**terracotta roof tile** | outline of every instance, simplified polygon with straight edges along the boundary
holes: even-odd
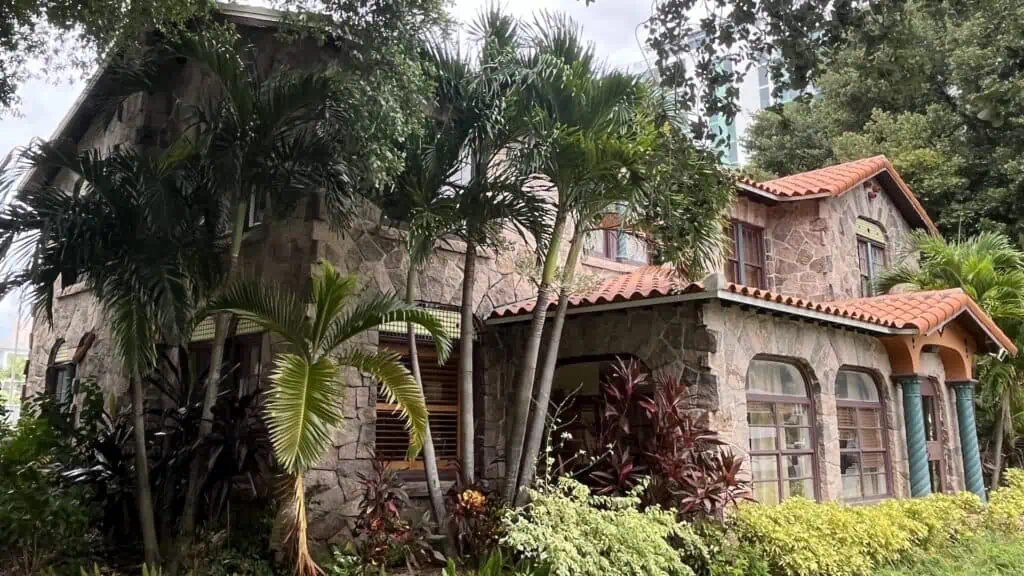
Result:
[[[724,287],[725,291],[769,302],[876,325],[884,328],[911,329],[927,335],[966,310],[999,345],[1012,354],[1017,351],[1013,343],[977,305],[973,300],[960,289],[940,290],[887,295],[830,302],[820,302],[728,282]],[[683,294],[705,291],[702,283],[683,283],[673,269],[667,267],[645,266],[627,274],[606,280],[589,293],[570,298],[570,308],[576,308],[608,303],[640,300],[675,294]],[[535,298],[496,308],[490,318],[521,316],[531,313],[535,305]],[[549,303],[549,310],[556,308],[556,299]]]
[[[605,280],[593,290],[584,295],[570,297],[569,307],[575,307],[671,295],[680,291],[697,291],[703,289],[698,282],[684,286],[673,268],[657,266],[644,266],[630,273]],[[513,316],[531,313],[535,306],[536,298],[497,307],[491,314],[492,318]],[[557,306],[557,297],[549,303],[549,310]]]
[[[798,199],[802,197],[826,194],[838,196],[848,192],[861,182],[882,172],[887,171],[914,211],[921,219],[930,231],[937,234],[937,229],[923,207],[889,161],[884,155],[880,155],[762,182],[758,182],[748,178],[739,179],[740,184],[785,199]]]

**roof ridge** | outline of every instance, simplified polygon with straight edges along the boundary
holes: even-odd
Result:
[[[890,299],[897,297],[910,297],[939,294],[944,293],[954,293],[963,295],[967,295],[962,288],[956,287],[951,288],[922,290],[894,293],[890,293],[864,297],[848,298],[840,300],[825,301],[824,303],[836,305],[842,305],[847,303],[868,302]]]

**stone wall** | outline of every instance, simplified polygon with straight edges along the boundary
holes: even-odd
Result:
[[[821,498],[838,500],[842,493],[839,457],[839,443],[834,384],[839,367],[863,368],[873,374],[879,386],[883,403],[894,495],[909,495],[905,434],[903,424],[901,391],[892,381],[888,354],[877,338],[844,330],[811,324],[714,303],[705,306],[704,323],[721,344],[710,360],[710,369],[719,383],[720,408],[713,418],[714,425],[724,438],[739,450],[745,452],[748,445],[746,379],[749,363],[757,356],[767,356],[789,360],[800,367],[807,378],[814,409],[818,461],[818,491]]]
[[[571,359],[607,357],[619,355],[636,357],[650,370],[683,377],[692,385],[695,396],[713,410],[719,406],[717,377],[709,368],[709,356],[719,347],[719,340],[703,326],[701,307],[693,302],[567,316],[558,355],[560,363]],[[483,338],[482,426],[483,436],[480,456],[485,466],[484,479],[497,488],[502,482],[504,472],[503,455],[508,412],[513,400],[513,389],[519,377],[519,367],[529,325],[528,321],[488,326]]]
[[[739,197],[731,213],[732,217],[765,228],[766,274],[770,290],[820,301],[830,301],[861,296],[855,226],[857,218],[861,217],[879,224],[887,234],[887,260],[894,263],[911,227],[885,191],[875,194],[872,190],[872,179],[840,196],[804,201],[784,202],[768,207]]]

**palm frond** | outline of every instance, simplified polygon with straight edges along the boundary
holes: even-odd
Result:
[[[415,458],[422,448],[424,436],[428,425],[428,416],[422,389],[405,366],[398,355],[390,351],[373,353],[367,353],[355,348],[344,353],[338,360],[340,365],[353,367],[377,380],[383,391],[388,402],[397,405],[403,417],[409,436],[409,447],[407,456],[410,460]]]
[[[294,293],[280,286],[250,281],[242,281],[229,286],[222,294],[211,301],[208,307],[209,312],[229,312],[239,317],[253,321],[263,328],[281,336],[294,347],[296,353],[304,355],[308,359],[312,359],[312,355],[306,351],[310,336],[304,304]]]
[[[411,323],[423,327],[433,337],[439,360],[443,363],[451,352],[451,336],[446,333],[439,319],[427,310],[410,305],[396,295],[391,294],[378,296],[354,307],[344,314],[335,318],[328,328],[318,352],[322,354],[329,354],[359,334],[375,329],[385,324],[395,322]]]
[[[301,474],[319,462],[328,446],[332,429],[343,422],[342,403],[343,387],[338,366],[328,358],[321,358],[313,363],[301,355],[285,353],[276,356],[270,379],[273,384],[268,394],[266,409],[269,430],[276,457],[287,472],[294,474]]]

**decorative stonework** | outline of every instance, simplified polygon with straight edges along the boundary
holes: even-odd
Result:
[[[907,495],[906,453],[900,396],[892,381],[888,354],[876,338],[844,330],[800,322],[782,317],[752,313],[736,307],[724,307],[717,303],[705,305],[703,318],[708,330],[719,335],[722,345],[710,359],[710,370],[718,376],[720,408],[712,419],[715,428],[738,450],[745,452],[748,445],[746,414],[746,376],[750,361],[759,355],[791,360],[801,368],[807,378],[814,408],[818,459],[818,489],[822,499],[839,499],[842,493],[839,457],[839,440],[834,384],[839,367],[855,367],[871,371],[879,385],[884,409],[894,495]]]

